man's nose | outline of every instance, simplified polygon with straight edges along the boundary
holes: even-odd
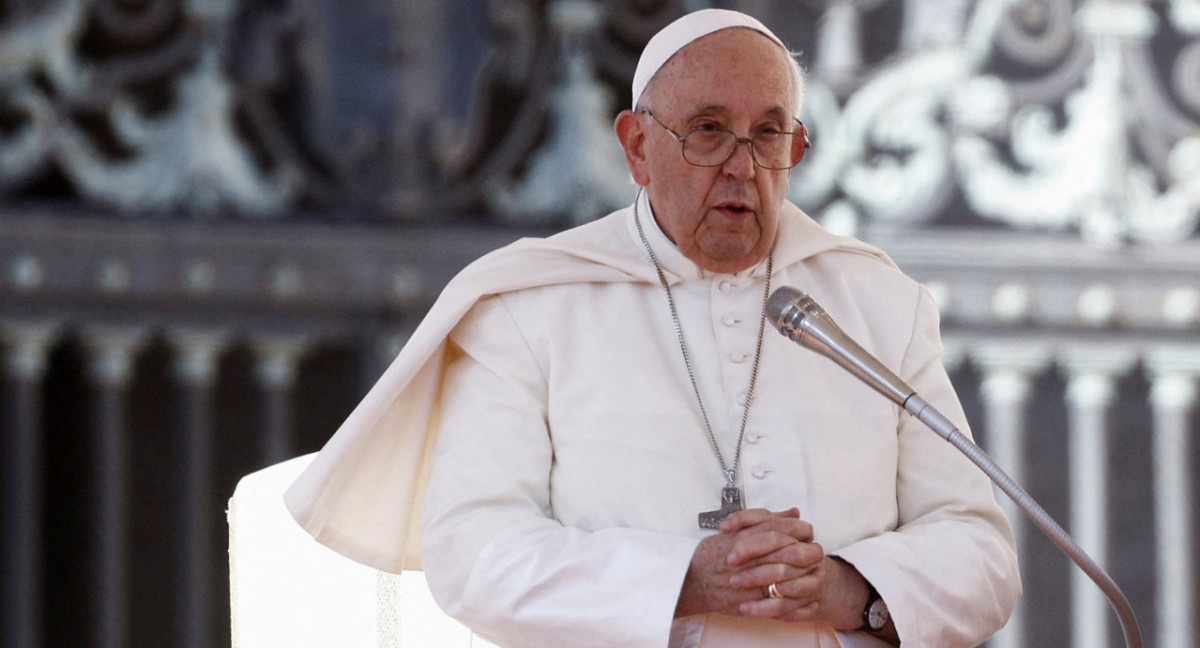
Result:
[[[723,170],[728,174],[739,179],[748,179],[753,177],[756,172],[756,164],[753,157],[752,142],[749,138],[739,138],[732,152],[723,165]]]

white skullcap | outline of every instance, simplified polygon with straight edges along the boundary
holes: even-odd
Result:
[[[787,46],[764,25],[753,17],[736,11],[720,9],[706,9],[687,14],[668,25],[651,38],[644,49],[635,72],[632,85],[632,103],[635,110],[647,85],[662,66],[676,53],[690,43],[706,35],[729,28],[748,28],[759,32],[771,39],[787,52]]]

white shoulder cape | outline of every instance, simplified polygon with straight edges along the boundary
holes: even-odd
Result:
[[[389,572],[420,568],[420,506],[428,473],[428,456],[437,432],[447,335],[478,300],[488,296],[540,286],[579,282],[659,282],[653,266],[629,236],[617,236],[613,228],[626,230],[629,207],[599,220],[546,239],[526,238],[479,258],[451,280],[397,357],[284,496],[285,504],[302,527],[318,541],[356,561]],[[894,265],[881,251],[860,241],[828,233],[791,203],[783,203],[774,261],[780,269],[825,251],[838,250],[875,256],[889,265]]]

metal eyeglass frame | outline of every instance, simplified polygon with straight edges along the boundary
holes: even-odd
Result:
[[[793,164],[782,167],[775,167],[764,165],[759,161],[754,144],[757,135],[749,137],[740,137],[730,129],[718,129],[718,132],[728,133],[734,137],[734,144],[730,149],[728,154],[721,161],[711,164],[698,164],[689,159],[686,153],[686,140],[691,134],[684,136],[662,123],[649,108],[642,108],[641,111],[650,116],[657,124],[663,128],[681,144],[681,154],[685,162],[697,167],[708,168],[722,166],[732,157],[738,146],[743,143],[748,144],[752,159],[757,166],[769,170],[785,170],[793,168],[803,159],[806,152],[811,146],[808,130],[801,120],[795,119],[799,130],[788,132],[782,132],[778,133],[802,137],[804,147],[800,155]]]

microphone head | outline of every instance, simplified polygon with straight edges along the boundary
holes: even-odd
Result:
[[[794,288],[787,286],[782,286],[773,292],[769,297],[765,307],[767,317],[774,327],[784,336],[796,342],[804,344],[805,340],[803,324],[807,314],[800,306],[802,302],[811,301],[805,294]]]
[[[792,287],[782,285],[769,296],[766,306],[767,317],[779,332],[785,336],[806,346],[812,346],[805,333],[818,327],[823,330],[833,326],[823,308],[808,295]]]
[[[778,327],[786,311],[799,299],[805,296],[801,291],[789,286],[780,286],[770,295],[766,304],[766,311],[768,319]]]

